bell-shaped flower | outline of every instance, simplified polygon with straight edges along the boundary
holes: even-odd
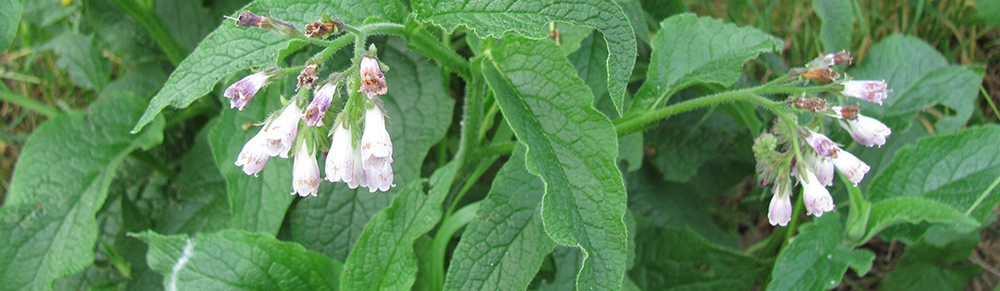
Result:
[[[351,174],[351,181],[346,181],[350,189],[355,189],[359,187],[368,187],[368,182],[365,169],[363,168],[362,161],[362,157],[361,150],[360,146],[352,150],[354,162],[353,172]]]
[[[807,209],[807,214],[818,217],[822,216],[822,214],[833,210],[834,206],[832,197],[826,188],[821,183],[815,174],[809,169],[805,169],[803,174],[797,176],[804,189],[803,201]]]
[[[883,81],[867,80],[865,81],[848,81],[843,83],[844,88],[840,93],[846,96],[854,97],[873,103],[881,105],[883,100],[887,98],[887,93],[892,91],[887,89],[887,84]]]
[[[360,63],[361,86],[358,92],[365,93],[368,98],[371,99],[378,95],[383,95],[387,93],[387,89],[386,80],[379,66],[379,63],[377,59],[370,57],[363,57]]]
[[[266,143],[265,132],[262,128],[259,132],[244,145],[235,163],[236,166],[242,166],[244,172],[248,175],[252,175],[257,176],[259,172],[263,170],[270,156],[268,154]]]
[[[369,191],[373,193],[378,190],[383,192],[388,191],[390,187],[396,187],[393,183],[394,174],[391,163],[384,163],[380,168],[370,167],[365,170]]]
[[[277,118],[270,122],[267,129],[266,142],[268,149],[269,156],[279,156],[282,158],[287,158],[298,129],[298,125],[302,114],[301,110],[294,101],[281,112]]]
[[[774,194],[772,197],[769,208],[768,217],[769,223],[772,225],[777,225],[786,226],[791,219],[793,209],[790,201],[791,191],[791,185],[787,183],[776,183],[774,189]]]
[[[311,195],[316,197],[320,181],[320,175],[318,166],[314,151],[309,149],[305,141],[302,141],[300,147],[294,156],[293,167],[292,171],[293,179],[292,183],[293,189],[292,195],[298,194],[303,197]]]
[[[365,127],[360,144],[364,169],[382,169],[384,164],[393,162],[392,155],[393,150],[391,138],[385,128],[384,116],[380,108],[376,107],[367,110],[365,120]]]
[[[870,147],[884,145],[888,136],[892,133],[890,128],[878,120],[870,117],[864,116],[859,114],[856,119],[852,120],[845,119],[837,121],[841,127],[848,131],[854,140],[863,145]]]
[[[352,145],[352,133],[350,129],[344,128],[342,124],[336,124],[325,164],[326,180],[333,182],[342,182],[349,183],[353,181],[356,161],[355,162],[354,148]]]
[[[306,126],[323,126],[323,120],[335,94],[337,91],[337,86],[332,83],[326,83],[317,90],[312,101],[307,107],[305,113],[302,117],[306,122]]]
[[[261,88],[269,83],[270,76],[265,72],[263,71],[245,77],[227,88],[224,93],[224,97],[230,98],[231,108],[237,108],[242,111],[244,108]]]
[[[856,185],[861,182],[865,175],[871,168],[865,163],[852,154],[846,151],[841,151],[838,156],[831,161],[839,172],[845,176],[850,181]]]
[[[824,135],[810,130],[809,135],[805,138],[807,142],[815,151],[820,157],[826,157],[835,158],[837,154],[840,149],[833,141]]]
[[[813,169],[821,184],[825,186],[832,186],[832,182],[834,177],[834,165],[830,158],[822,157],[815,155],[810,154],[806,154],[806,159],[809,166]],[[839,157],[839,153],[844,153],[841,150],[838,154]]]

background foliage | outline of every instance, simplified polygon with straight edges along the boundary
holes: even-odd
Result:
[[[1000,279],[1000,226],[995,222],[1000,196],[1000,133],[995,105],[1000,99],[1000,3],[996,1],[851,1],[839,0],[707,1],[599,0],[568,1],[320,0],[216,0],[194,1],[124,0],[0,0],[0,153],[0,186],[4,187],[0,243],[0,290],[589,290],[997,290]],[[400,31],[369,38],[388,67],[389,94],[383,96],[394,146],[396,187],[384,194],[323,182],[317,197],[289,197],[292,161],[274,158],[258,177],[248,176],[231,163],[255,131],[246,128],[281,108],[280,97],[293,95],[295,79],[287,76],[260,93],[245,111],[228,110],[221,95],[226,86],[257,69],[300,65],[322,48],[261,29],[234,26],[222,17],[244,10],[273,15],[301,27],[326,13],[356,27],[383,22],[398,23]],[[859,187],[837,180],[831,189],[838,210],[818,218],[798,214],[790,227],[772,227],[766,219],[769,190],[760,188],[754,175],[753,138],[771,129],[775,114],[749,102],[692,107],[637,126],[633,121],[654,110],[715,94],[765,84],[822,54],[850,50],[855,60],[844,72],[853,78],[886,80],[892,92],[883,105],[860,104],[863,114],[883,120],[894,131],[885,147],[844,146],[873,168]],[[350,67],[351,49],[334,52],[323,73]],[[851,140],[846,131],[834,130],[831,136],[839,142]],[[783,101],[787,94],[769,94],[766,98]]]

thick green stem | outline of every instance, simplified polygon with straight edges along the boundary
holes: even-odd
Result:
[[[26,97],[12,91],[4,90],[0,89],[0,100],[12,103],[24,108],[38,113],[44,115],[50,119],[60,115],[59,111],[35,100]]]
[[[444,219],[433,240],[432,245],[432,257],[434,258],[432,271],[439,272],[432,277],[428,284],[431,290],[442,290],[444,283],[444,261],[448,245],[451,239],[457,231],[470,222],[476,215],[480,202],[475,202],[466,206],[454,213],[454,215]]]
[[[361,33],[365,35],[395,35],[400,36],[404,35],[404,27],[402,24],[392,23],[372,23],[364,26],[360,29]]]
[[[177,65],[184,59],[187,54],[186,50],[180,46],[176,40],[171,35],[159,17],[151,10],[143,8],[132,0],[111,0],[115,5],[129,16],[147,31],[161,47],[167,55],[172,64]]]
[[[691,110],[712,105],[736,101],[748,101],[760,105],[773,111],[777,110],[779,103],[767,99],[756,95],[758,90],[754,88],[724,92],[719,94],[688,100],[658,109],[644,112],[637,115],[628,116],[615,120],[614,123],[619,137],[625,136],[638,131],[642,130],[645,125],[666,117]]]
[[[410,24],[405,31],[405,36],[409,47],[437,61],[444,67],[453,71],[462,78],[466,80],[470,80],[471,74],[469,61],[458,54],[448,46],[439,41],[435,38],[419,24]]]

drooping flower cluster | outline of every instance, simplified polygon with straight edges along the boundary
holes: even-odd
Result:
[[[317,76],[322,62],[311,61],[301,71],[297,79],[296,94],[278,113],[273,114],[264,121],[259,132],[245,144],[234,164],[243,168],[244,174],[257,176],[264,168],[270,157],[288,158],[290,153],[294,156],[292,174],[292,195],[307,196],[316,196],[320,182],[320,171],[316,155],[322,142],[316,139],[318,127],[324,126],[327,113],[333,103],[345,105],[332,122],[333,126],[330,130],[332,137],[325,164],[326,180],[333,182],[345,182],[350,188],[367,187],[370,192],[387,191],[393,187],[392,155],[393,151],[392,142],[386,127],[386,116],[379,96],[388,92],[383,71],[386,67],[378,61],[376,48],[372,45],[367,53],[356,61],[356,70],[332,73],[326,80],[320,81]],[[231,107],[241,110],[248,105],[257,92],[269,83],[279,78],[282,69],[270,69],[247,76],[225,90],[224,96],[230,99]],[[307,37],[320,37],[331,32],[338,33],[344,26],[338,19],[330,20],[324,14],[324,19],[306,26]],[[275,23],[286,24],[272,17],[262,17],[244,10],[236,20],[238,26],[256,26],[269,29],[275,28]],[[342,103],[338,100],[349,83],[359,84],[357,91]],[[306,106],[307,98],[310,93],[314,96]],[[319,87],[313,92],[309,92],[314,84]],[[363,133],[358,137],[354,134],[359,132]]]
[[[770,203],[768,217],[770,224],[786,226],[791,219],[792,211],[791,198],[794,178],[803,188],[803,203],[808,215],[820,216],[834,210],[834,201],[826,187],[832,185],[836,171],[856,186],[870,170],[869,166],[822,133],[821,129],[799,125],[793,116],[776,122],[771,133],[765,133],[755,140],[754,149],[761,186],[773,185],[773,195]],[[884,145],[891,131],[886,125],[873,118],[862,115],[857,105],[845,106],[828,106],[832,101],[826,99],[798,97],[790,99],[787,104],[791,107],[814,113],[815,118],[832,118],[860,144],[870,147]],[[810,63],[803,69],[799,69],[801,78],[823,83],[834,82],[832,88],[844,87],[838,93],[843,96],[857,98],[880,105],[890,91],[884,81],[858,81],[848,80],[835,82],[841,75],[829,67],[833,65],[849,64],[851,60],[849,53],[841,52],[820,57]],[[821,126],[824,122],[811,122]]]

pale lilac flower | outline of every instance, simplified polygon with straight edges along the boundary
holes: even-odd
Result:
[[[320,181],[320,175],[318,166],[314,151],[309,150],[305,141],[303,141],[298,151],[295,153],[292,172],[293,178],[292,184],[293,188],[292,196],[296,194],[302,197],[311,195],[316,197]]]
[[[832,186],[832,182],[834,177],[834,165],[830,158],[824,157],[820,157],[816,155],[806,154],[806,158],[808,163],[811,168],[815,170],[815,173],[819,180],[822,185],[827,186]],[[843,153],[845,151],[841,151],[837,154]]]
[[[337,91],[337,86],[331,82],[323,85],[315,94],[312,101],[307,107],[305,113],[302,118],[306,120],[306,126],[323,126],[323,120],[335,94]]]
[[[368,183],[367,179],[366,172],[363,166],[361,150],[360,146],[352,150],[353,153],[354,165],[352,176],[350,181],[346,181],[350,189],[355,189],[359,187],[368,187]]]
[[[807,209],[807,215],[813,215],[819,218],[825,212],[829,212],[833,210],[834,206],[832,197],[826,188],[821,183],[816,175],[809,169],[805,169],[803,174],[798,176],[799,181],[803,185],[804,191],[803,201]]]
[[[857,186],[857,184],[861,182],[864,176],[871,168],[865,163],[852,154],[846,151],[841,151],[838,156],[839,157],[833,159],[832,163],[836,166],[837,170]]]
[[[267,130],[266,141],[268,148],[268,154],[271,156],[279,156],[282,158],[287,158],[288,154],[296,135],[300,118],[302,114],[301,110],[294,101],[290,105],[286,106],[279,116],[269,123]]]
[[[355,162],[354,147],[352,147],[352,133],[350,129],[344,128],[342,124],[336,124],[325,166],[326,180],[333,182],[340,182],[351,183],[355,175],[354,172],[356,167]]]
[[[790,201],[791,191],[791,186],[787,183],[776,183],[774,189],[774,194],[771,200],[768,215],[768,220],[771,225],[777,225],[786,226],[791,219],[792,211],[792,206]]]
[[[365,170],[367,179],[367,187],[369,187],[369,191],[373,193],[379,190],[384,192],[389,190],[390,187],[396,187],[393,183],[394,173],[390,163],[383,163],[381,168],[376,168],[373,166]]]
[[[270,156],[268,154],[267,147],[265,144],[265,136],[266,134],[263,128],[244,145],[235,163],[236,166],[242,166],[244,172],[248,175],[252,175],[257,176],[259,172],[263,170]]]
[[[387,89],[386,80],[379,66],[378,60],[370,57],[363,57],[360,63],[361,86],[358,92],[365,93],[369,99],[375,98],[376,95],[383,95],[387,93]]]
[[[881,122],[876,119],[865,116],[859,114],[855,120],[849,120],[845,119],[837,121],[841,127],[850,132],[850,134],[855,141],[866,146],[871,147],[877,145],[880,147],[885,144],[887,138],[891,133],[891,129]]]
[[[833,158],[837,156],[837,154],[840,149],[833,141],[824,135],[810,130],[809,135],[805,138],[807,142],[816,152],[819,156],[824,157],[829,157]]]
[[[383,168],[383,164],[393,162],[392,153],[393,149],[391,140],[389,134],[385,128],[384,116],[380,108],[377,107],[367,110],[365,120],[365,127],[360,144],[364,169],[379,169]]]
[[[231,108],[237,108],[242,111],[244,108],[261,88],[269,83],[270,76],[263,71],[245,77],[227,88],[224,93],[224,97],[231,99]]]
[[[881,105],[883,100],[887,98],[887,92],[891,92],[891,90],[887,90],[887,84],[883,81],[866,80],[868,81],[848,81],[843,83],[844,89],[840,93],[846,96],[859,98],[863,100]]]

